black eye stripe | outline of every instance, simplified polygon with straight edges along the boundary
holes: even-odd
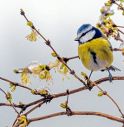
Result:
[[[88,31],[84,33],[83,32],[79,39],[84,36],[89,32],[93,30],[93,28]]]

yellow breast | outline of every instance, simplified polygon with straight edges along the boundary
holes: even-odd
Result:
[[[113,55],[110,44],[106,39],[102,38],[96,38],[98,39],[94,39],[90,41],[79,45],[78,49],[78,53],[79,57],[81,60],[83,64],[87,69],[95,71],[98,70],[104,69],[111,66],[111,65],[113,61]]]

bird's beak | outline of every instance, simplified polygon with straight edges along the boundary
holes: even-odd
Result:
[[[79,37],[77,37],[73,40],[75,41],[79,41]]]

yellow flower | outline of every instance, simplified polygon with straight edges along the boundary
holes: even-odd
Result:
[[[83,79],[88,80],[88,77],[86,73],[82,72],[81,71],[81,75],[85,78]]]
[[[58,72],[65,75],[68,74],[69,71],[67,67],[65,66],[67,65],[65,65],[57,59],[55,62],[51,62],[49,65],[50,69],[55,68],[53,69],[57,69]]]
[[[57,57],[57,54],[54,52],[53,52],[50,54],[54,57]]]
[[[27,40],[28,40],[32,42],[36,42],[37,41],[37,37],[38,35],[36,31],[32,29],[31,33],[30,34],[26,36]]]
[[[51,79],[52,77],[50,73],[50,69],[48,65],[36,64],[32,65],[31,64],[28,68],[32,74],[39,76],[39,78],[43,80],[44,78],[46,81]]]
[[[65,101],[65,102],[60,104],[60,107],[64,109],[68,108],[67,101]]]
[[[30,83],[30,80],[28,72],[29,74],[29,72],[26,68],[22,71],[21,76],[21,80],[22,84],[26,84]]]
[[[15,85],[11,83],[10,82],[10,86],[11,92],[14,92],[16,89],[16,85]]]
[[[26,116],[25,115],[21,115],[17,120],[18,120],[16,124],[20,126],[18,127],[26,127],[28,125],[28,121]]]
[[[59,72],[63,74],[67,74],[68,73],[68,69],[62,62],[59,68]]]
[[[6,98],[11,104],[12,100],[12,96],[10,92],[7,92],[6,97]]]
[[[30,21],[29,22],[28,20],[27,25],[31,27],[33,26],[33,23]]]
[[[50,62],[48,66],[51,68],[49,69],[55,68],[59,66],[60,62],[57,58],[55,62]]]
[[[49,94],[48,90],[44,89],[40,89],[42,90],[38,90],[38,94],[39,93],[42,95],[48,95]]]
[[[103,91],[99,91],[98,94],[99,98],[100,97],[104,95]]]
[[[45,79],[47,81],[51,79],[52,77],[49,71],[48,70],[44,70],[40,72],[39,77],[41,79]]]

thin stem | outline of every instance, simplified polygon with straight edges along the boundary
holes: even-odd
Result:
[[[25,113],[25,115],[27,115],[32,112],[39,107],[41,107],[42,104],[44,104],[44,102],[41,102],[39,103],[35,106]]]
[[[121,110],[121,109],[115,100],[105,91],[99,86],[94,85],[98,88],[98,89],[104,93],[104,95],[108,97],[113,103],[115,105],[122,116],[124,119],[124,115],[122,111]]]
[[[124,26],[116,26],[114,27],[124,28]]]
[[[10,103],[12,106],[15,112],[19,115],[19,113],[15,107],[13,103]]]
[[[13,103],[10,102],[10,104],[16,113],[19,114]],[[7,98],[7,93],[1,88],[0,87],[0,91],[2,91]]]
[[[32,89],[19,83],[14,82],[5,78],[1,77],[0,76],[0,80],[2,80],[9,83],[13,84],[13,85],[21,87],[26,89],[30,91],[32,90]]]
[[[124,7],[119,4],[115,1],[114,0],[114,4],[118,6],[120,9],[124,11]]]
[[[124,123],[124,120],[121,118],[117,117],[107,114],[99,112],[85,111],[72,111],[72,114],[70,115],[91,115],[103,117],[108,119],[122,123]],[[29,123],[37,121],[46,119],[55,117],[64,115],[68,115],[67,114],[66,112],[57,112],[59,113],[55,113],[44,116],[34,118],[28,119]]]
[[[108,96],[108,97],[115,105],[118,109],[124,119],[124,115],[116,101],[107,93],[106,96]]]
[[[124,35],[124,32],[119,29],[118,30],[119,32]]]
[[[112,51],[123,51],[123,49],[119,48],[113,48]]]
[[[63,57],[63,59],[65,62],[69,62],[67,61],[79,58],[79,56],[75,56],[73,57],[68,57],[70,58]]]
[[[6,96],[7,96],[6,92],[1,88],[0,87],[0,91],[2,91],[2,93]]]
[[[0,106],[5,106],[12,107],[12,104],[4,103],[0,103]],[[13,103],[14,107],[21,108],[20,105],[14,104]]]
[[[76,56],[68,58],[70,60],[74,59],[79,58],[79,56]]]

